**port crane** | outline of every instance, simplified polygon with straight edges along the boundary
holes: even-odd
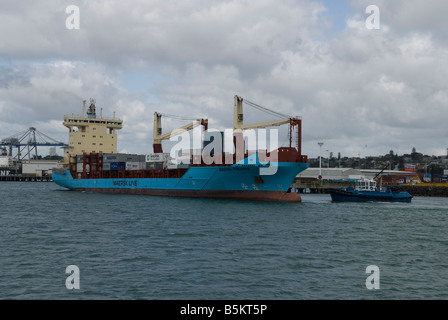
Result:
[[[297,128],[297,135],[296,146],[298,153],[299,157],[301,157],[301,135],[302,125],[300,117],[290,117],[284,114],[265,108],[247,100],[243,100],[243,98],[239,96],[235,95],[234,100],[234,117],[233,122],[235,135],[242,134],[243,130],[251,129],[264,128],[272,126],[279,126],[285,124],[289,124],[289,147],[292,148],[292,143],[293,131]],[[273,115],[283,117],[282,119],[278,120],[269,121],[252,124],[244,124],[243,119],[244,119],[243,108],[243,101],[250,106]]]
[[[40,146],[68,146],[65,143],[58,141],[39,131],[35,127],[30,127],[29,129],[18,133],[10,137],[0,140],[0,147],[8,147],[9,151],[8,155],[13,157],[13,148],[17,148],[17,156],[18,160],[22,160],[26,158],[31,159],[31,154],[34,150],[36,160],[38,156],[37,147]]]
[[[203,125],[206,131],[208,128],[208,119],[201,118],[199,119],[189,118],[161,113],[155,112],[154,115],[153,138],[153,149],[154,153],[163,153],[162,142],[164,140],[170,139],[170,137],[181,134],[183,132],[191,130],[200,125]],[[162,134],[162,127],[161,122],[162,116],[175,119],[182,120],[190,120],[193,121],[179,128],[175,129],[170,132]]]

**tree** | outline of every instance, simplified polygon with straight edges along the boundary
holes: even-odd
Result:
[[[399,157],[398,170],[403,171],[405,170],[404,159],[401,157]]]
[[[415,146],[412,150],[411,156],[411,160],[414,162],[419,162],[423,161],[423,154],[418,152],[416,152]]]

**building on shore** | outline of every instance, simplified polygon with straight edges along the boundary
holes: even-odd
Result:
[[[62,168],[59,162],[55,160],[22,160],[22,175],[27,176],[31,176],[42,177],[51,176],[52,170],[58,168]]]
[[[314,168],[308,168],[299,174],[294,180],[291,186],[292,189],[300,193],[326,193],[330,189],[345,187],[354,186],[356,181],[363,178],[372,179],[376,177],[379,184],[382,185],[400,185],[410,183],[411,179],[417,177],[417,173],[405,171],[385,170],[377,170],[346,168]]]

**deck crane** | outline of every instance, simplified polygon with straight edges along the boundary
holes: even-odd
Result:
[[[166,114],[155,112],[154,115],[153,138],[153,149],[154,153],[163,153],[162,145],[162,141],[165,140],[170,139],[170,137],[177,135],[190,130],[200,125],[203,125],[206,131],[208,128],[208,119],[201,118],[199,119],[189,118],[178,116]],[[162,127],[161,122],[162,116],[172,118],[183,120],[193,120],[189,124],[185,125],[170,132],[162,134]]]
[[[306,159],[302,159],[301,148],[301,137],[302,123],[300,117],[288,117],[288,116],[278,112],[270,110],[247,100],[244,100],[245,103],[260,110],[271,114],[277,116],[282,116],[283,119],[257,123],[253,124],[244,124],[243,121],[244,116],[243,113],[243,98],[239,96],[235,95],[234,100],[234,131],[235,135],[242,134],[243,130],[259,128],[264,128],[272,126],[279,126],[285,124],[289,124],[289,148],[293,148],[292,145],[292,140],[293,132],[296,127],[297,131],[297,137],[296,146],[298,154],[298,159],[302,161],[306,161]]]

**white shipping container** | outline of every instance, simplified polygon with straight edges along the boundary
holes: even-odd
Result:
[[[167,169],[177,169],[178,167],[179,166],[175,163],[171,163],[170,161],[167,165]]]
[[[167,165],[167,169],[187,169],[191,166],[188,164],[179,164],[171,162],[170,161]]]
[[[365,177],[362,175],[348,175],[348,179],[351,180],[359,180]]]
[[[77,166],[77,172],[83,172],[83,165],[82,163],[78,163]],[[86,164],[86,172],[90,172],[90,165],[88,164]]]
[[[126,162],[126,170],[141,170],[145,168],[146,167],[145,163],[137,162]]]
[[[49,160],[27,160],[22,162],[22,173],[25,174],[34,174],[38,173],[42,174],[47,173],[51,173],[53,168],[57,168],[61,166],[59,164],[57,161]]]
[[[163,161],[163,154],[157,153],[159,154],[150,154],[146,155],[146,162],[156,162]]]
[[[169,160],[169,162],[179,164],[191,164],[193,160],[192,157],[177,157],[179,158],[174,158]]]
[[[8,167],[12,166],[13,162],[10,156],[2,157],[4,156],[0,157],[0,167]]]
[[[154,153],[152,154],[147,154],[146,157],[146,162],[162,162],[169,159],[170,158],[170,154],[168,153]]]

